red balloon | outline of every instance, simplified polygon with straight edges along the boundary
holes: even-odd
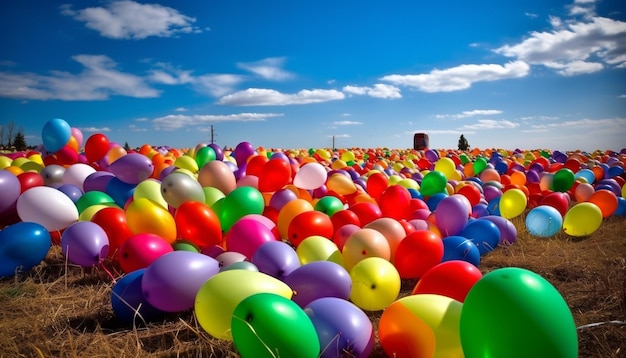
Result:
[[[568,194],[561,192],[554,192],[544,196],[541,200],[540,205],[546,205],[551,206],[559,211],[559,212],[563,218],[568,211],[570,202],[570,198]]]
[[[167,253],[174,251],[172,245],[165,239],[155,234],[149,233],[141,233],[131,237],[123,243],[119,250],[117,259],[122,270],[126,273],[147,267],[158,258]]]
[[[108,137],[101,133],[97,133],[90,136],[87,140],[85,144],[85,156],[89,162],[96,162],[103,158],[107,154],[109,150],[110,144]]]
[[[55,152],[56,159],[58,164],[63,165],[69,165],[74,164],[78,162],[78,154],[76,150],[72,147],[68,145],[66,145],[61,148]]]
[[[469,262],[461,260],[450,260],[438,264],[426,271],[416,284],[411,295],[420,294],[436,294],[452,298],[460,302],[464,302],[466,295],[473,286],[483,275],[478,268]]]
[[[335,230],[345,225],[352,224],[361,227],[361,223],[359,218],[355,212],[346,209],[342,209],[334,213],[330,218],[333,224],[333,227]]]
[[[380,209],[384,217],[389,217],[397,220],[406,219],[410,216],[411,210],[410,211],[411,195],[407,189],[399,185],[392,185],[383,192],[378,201]]]
[[[473,185],[471,184],[467,184],[458,189],[457,193],[462,195],[464,196],[469,200],[472,207],[476,205],[480,202],[481,198],[481,193],[479,189]]]
[[[380,208],[377,204],[369,202],[357,202],[348,208],[355,213],[359,219],[361,225],[364,226],[373,221],[384,216]]]
[[[429,230],[417,230],[403,238],[397,248],[393,263],[402,279],[410,279],[419,278],[430,269],[441,262],[444,252],[444,247],[443,242],[440,236],[434,232]]]
[[[39,174],[35,172],[24,172],[17,175],[17,177],[20,183],[21,189],[21,193],[33,187],[40,186],[44,186],[44,181],[43,177]]]
[[[206,203],[195,201],[185,201],[177,208],[174,214],[174,220],[176,224],[177,233],[177,237],[188,241],[192,243],[202,250],[206,247],[221,244],[223,240],[222,229],[219,219],[215,212]]]
[[[263,166],[270,160],[265,156],[259,155],[257,154],[248,159],[246,166],[246,175],[253,175],[259,177],[261,176]]]
[[[91,219],[92,222],[98,224],[105,232],[109,240],[109,246],[108,257],[115,257],[121,246],[125,241],[134,235],[128,225],[126,218],[126,214],[124,210],[118,207],[106,207],[101,209],[94,214]]]
[[[611,191],[602,189],[593,193],[589,201],[590,202],[596,205],[600,208],[603,218],[607,218],[611,216],[617,210],[618,206],[618,200],[616,195]]]
[[[288,226],[288,239],[294,246],[298,247],[303,240],[311,236],[321,236],[332,240],[334,232],[332,222],[329,216],[319,211],[314,210],[312,211],[306,211],[296,215],[290,222]]]
[[[273,158],[263,165],[259,178],[259,190],[262,192],[273,192],[282,188],[286,185],[289,184],[292,178],[291,173],[291,166],[288,162],[281,158]]]
[[[368,178],[366,182],[366,190],[371,197],[377,200],[382,194],[388,186],[389,181],[387,175],[381,172],[372,173]]]

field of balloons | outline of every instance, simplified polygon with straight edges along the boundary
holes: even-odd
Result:
[[[626,216],[626,151],[566,152],[543,150],[425,150],[374,148],[320,149],[266,149],[245,141],[230,149],[203,143],[185,149],[147,145],[128,150],[99,132],[88,137],[62,119],[51,119],[42,129],[43,146],[37,151],[0,154],[0,282],[17,279],[40,265],[53,247],[59,247],[68,265],[104,271],[111,280],[110,304],[117,320],[129,327],[143,326],[166,319],[172,314],[191,311],[203,331],[219,340],[230,341],[241,357],[331,357],[346,356],[367,357],[377,345],[390,357],[527,357],[531,356],[578,357],[578,334],[571,310],[559,291],[541,274],[518,267],[502,267],[482,274],[481,260],[503,246],[515,245],[520,232],[545,241],[560,236],[581,240],[599,230],[606,219]],[[407,280],[416,280],[409,295],[401,295],[401,285]],[[380,312],[380,319],[373,323],[370,312]]]

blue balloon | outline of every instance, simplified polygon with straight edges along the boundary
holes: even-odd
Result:
[[[432,212],[436,211],[436,209],[438,205],[441,201],[442,200],[448,196],[448,194],[444,193],[436,193],[429,197],[426,201],[426,203],[430,211]]]
[[[500,231],[495,223],[485,219],[476,219],[468,223],[459,235],[464,237],[474,242],[474,243],[478,248],[480,255],[482,256],[494,250],[498,245],[500,241],[501,235]]]
[[[500,216],[500,208],[499,210],[500,200],[501,198],[498,196],[490,201],[488,204],[487,209],[490,213],[491,215],[495,215]]]
[[[132,184],[126,183],[116,177],[114,177],[107,181],[106,189],[106,193],[114,200],[115,204],[120,207],[124,207],[126,203],[133,195],[136,185]]]
[[[550,237],[558,233],[562,229],[563,223],[563,218],[558,210],[552,206],[544,205],[540,205],[530,210],[527,215],[525,221],[526,227],[530,234],[539,237]]]
[[[62,184],[62,185],[57,188],[57,189],[65,194],[76,204],[80,198],[83,194],[83,191],[77,186],[73,184]]]
[[[44,226],[33,222],[18,222],[5,228],[0,231],[0,278],[14,275],[18,272],[27,272],[40,263],[44,259],[51,247],[51,236]]]
[[[142,291],[141,282],[145,269],[140,269],[131,272],[124,276],[116,282],[112,289],[111,298],[111,303],[113,311],[118,319],[127,324],[135,326],[143,325],[161,318],[165,315],[165,312],[159,310],[150,304],[145,298]]]
[[[615,216],[622,216],[626,215],[626,198],[620,197],[618,197],[618,206],[616,210],[613,214]]]
[[[42,129],[42,140],[45,147],[47,151],[52,152],[56,152],[68,143],[71,137],[71,128],[69,124],[63,119],[55,118],[45,123]]]
[[[462,236],[449,236],[442,239],[444,247],[444,254],[441,261],[462,260],[470,263],[477,267],[480,262],[480,253],[478,248],[473,241]]]

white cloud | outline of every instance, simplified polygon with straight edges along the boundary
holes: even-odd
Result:
[[[267,58],[259,61],[248,63],[237,63],[238,67],[251,72],[267,80],[282,81],[290,79],[295,75],[283,69],[282,68],[286,58],[283,57],[275,57],[273,58]]]
[[[332,138],[348,138],[352,137],[348,134],[339,134],[337,135],[330,135],[327,137]]]
[[[183,107],[177,107],[179,108],[175,108],[174,111],[179,112],[187,112],[188,110],[187,108]]]
[[[397,74],[385,76],[380,80],[390,82],[396,85],[400,85],[412,87],[424,92],[448,92],[461,90],[470,88],[472,84],[476,82],[491,81],[523,77],[528,75],[530,68],[528,64],[522,61],[508,62],[504,66],[496,64],[466,64],[442,70],[436,69],[427,74],[411,75],[399,75]]]
[[[294,94],[286,94],[272,89],[250,88],[245,90],[233,93],[222,97],[218,102],[219,104],[241,106],[257,106],[280,105],[308,104],[325,102],[335,100],[340,100],[346,98],[342,92],[335,90],[325,90],[321,89],[307,90],[302,90]]]
[[[208,94],[215,97],[219,97],[224,95],[233,91],[236,86],[245,80],[244,76],[229,74],[206,74],[198,77],[193,80],[193,85],[197,92]]]
[[[84,23],[88,28],[98,31],[102,36],[115,39],[143,39],[151,36],[164,37],[170,37],[180,33],[200,32],[200,29],[192,25],[197,19],[181,14],[178,10],[157,4],[142,4],[132,1],[121,0],[107,3],[105,7],[91,7],[80,10],[75,10],[67,4],[61,6],[61,13]]]
[[[168,115],[156,118],[151,121],[156,130],[171,131],[185,127],[186,128],[197,126],[204,126],[216,122],[227,122],[225,121],[236,122],[265,121],[267,118],[280,117],[284,114],[274,113],[237,113],[239,114],[221,115],[190,115],[176,114]]]
[[[332,123],[336,126],[353,125],[362,125],[363,123],[364,122],[354,121],[336,121]]]
[[[467,129],[473,129],[477,130],[479,129],[483,130],[488,129],[515,128],[520,125],[517,123],[506,120],[494,120],[480,119],[474,124],[470,124],[462,126],[462,128]]]
[[[620,98],[626,98],[626,94],[624,94],[622,95],[617,96]]]
[[[108,57],[103,55],[79,55],[71,57],[85,68],[79,75],[61,71],[51,71],[49,76],[30,73],[17,73],[0,72],[0,97],[39,100],[49,100],[56,99],[69,101],[86,100],[105,100],[112,96],[118,95],[132,97],[143,98],[158,97],[161,92],[150,87],[143,78],[132,74],[123,72],[117,69],[117,64]]]
[[[536,65],[541,65],[555,69],[562,75],[572,75],[595,72],[601,69],[606,65],[613,65],[617,67],[626,66],[626,22],[600,17],[593,17],[588,21],[584,21],[566,23],[560,30],[553,21],[554,30],[547,32],[532,32],[528,38],[517,44],[503,46],[494,50],[497,53]]]
[[[399,88],[395,86],[386,84],[375,84],[374,87],[358,86],[353,86],[349,85],[343,87],[342,91],[346,93],[358,95],[367,95],[371,97],[377,98],[392,99],[402,98]]]
[[[96,132],[109,132],[112,130],[108,127],[80,127],[77,129],[79,129],[83,132],[87,132],[91,133]]]
[[[447,130],[438,130],[425,129],[421,130],[416,130],[408,132],[406,132],[410,134],[421,133],[427,133],[430,135],[434,135],[438,134],[445,135],[450,134],[454,135],[469,134],[474,134],[475,132],[476,131],[471,131],[453,130],[455,129]]]

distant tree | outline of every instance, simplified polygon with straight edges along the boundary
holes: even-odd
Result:
[[[458,149],[464,151],[469,150],[470,148],[470,146],[467,140],[464,136],[463,134],[462,134],[459,139],[458,144]]]
[[[125,142],[124,148],[127,152],[131,150],[130,146],[129,146],[128,142]]]
[[[25,139],[25,137],[22,130],[18,130],[13,140],[13,145],[17,151],[23,151],[27,149],[27,145]]]

